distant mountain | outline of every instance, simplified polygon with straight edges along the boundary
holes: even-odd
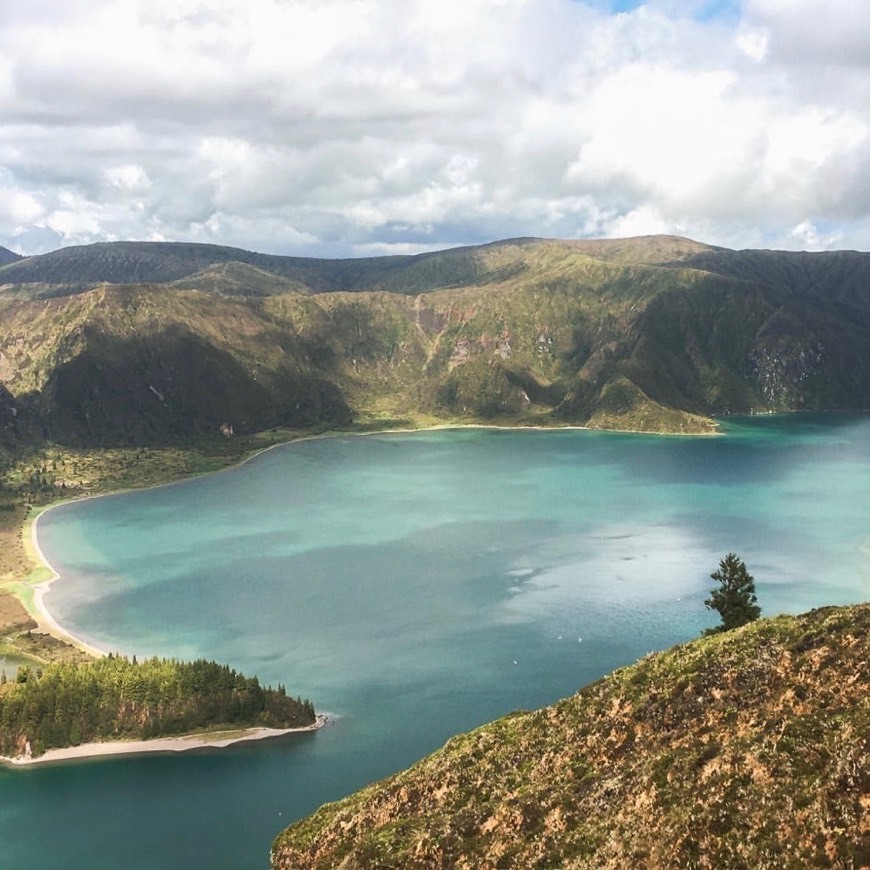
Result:
[[[523,251],[539,248],[541,240],[527,238],[417,255],[329,260],[313,258],[266,255],[230,247],[203,244],[159,242],[114,242],[70,247],[28,258],[18,258],[14,264],[0,270],[0,286],[30,297],[69,295],[106,284],[166,284],[234,295],[273,295],[294,291],[306,293],[377,290],[415,294],[435,289],[498,280],[535,266],[523,262]],[[658,236],[621,240],[547,242],[570,254],[627,265],[660,265],[721,250],[684,239]]]
[[[0,426],[6,413],[6,436],[86,445],[176,443],[197,434],[255,431],[275,426],[341,425],[352,420],[417,419],[587,426],[662,432],[711,431],[711,416],[733,413],[870,408],[870,255],[856,252],[809,254],[766,251],[730,251],[675,237],[657,236],[622,240],[563,241],[519,239],[414,256],[343,260],[279,257],[208,245],[123,242],[66,249],[0,266]]]
[[[294,290],[305,293],[368,289],[390,289],[392,274],[398,270],[410,272],[415,280],[414,293],[420,288],[419,264],[434,256],[441,261],[429,280],[435,287],[450,270],[450,263],[463,258],[458,252],[430,255],[333,260],[265,255],[234,248],[203,244],[152,242],[113,242],[71,247],[20,260],[0,270],[0,285],[17,285],[19,289],[29,288],[32,296],[53,296],[79,292],[106,284],[176,284],[237,295],[270,295]],[[457,278],[464,281],[474,276],[460,268]]]
[[[21,256],[1,246],[0,247],[0,266],[1,266],[15,262],[23,258]]]
[[[518,713],[450,740],[443,748],[409,769],[322,809],[280,834],[272,848],[272,870],[326,870],[330,868],[563,868],[567,870],[623,870],[627,868],[756,868],[865,867],[868,854],[867,810],[870,721],[870,604],[844,608],[824,608],[799,617],[777,617],[652,655],[581,690],[577,695],[534,713]]]

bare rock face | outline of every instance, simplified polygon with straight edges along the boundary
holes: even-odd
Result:
[[[319,868],[620,868],[746,868],[867,867],[870,854],[870,604],[822,609],[797,617],[780,617],[677,647],[620,670],[552,707],[506,718],[456,738],[413,768],[321,810],[283,832],[273,845],[272,870]]]

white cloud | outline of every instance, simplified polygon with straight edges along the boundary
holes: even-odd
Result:
[[[795,241],[800,248],[812,250],[830,250],[836,248],[841,242],[841,237],[835,234],[827,236],[820,234],[816,226],[806,219],[790,230],[789,237]]]
[[[609,222],[607,236],[611,238],[623,238],[636,236],[651,235],[674,232],[675,227],[662,216],[654,206],[642,206],[624,215],[620,216]]]
[[[0,220],[16,228],[38,220],[42,217],[44,212],[42,207],[32,195],[13,188],[0,188]]]
[[[769,127],[767,147],[763,169],[763,176],[770,191],[780,194],[787,193],[789,201],[796,202],[800,206],[814,206],[826,213],[848,198],[849,173],[843,171],[852,157],[867,152],[869,127],[867,123],[856,118],[814,108],[810,108],[772,121]]]
[[[0,244],[27,252],[88,240],[123,238],[196,239],[286,253],[349,255],[376,250],[423,250],[514,235],[577,236],[669,231],[725,245],[828,247],[832,239],[870,249],[870,75],[870,4],[831,0],[820,15],[817,0],[745,0],[742,14],[710,15],[713,4],[696,0],[653,0],[628,13],[613,16],[579,0],[78,0],[0,2]]]
[[[151,182],[147,173],[141,165],[130,164],[107,168],[104,173],[107,181],[113,187],[129,192],[144,191],[151,187]]]
[[[45,226],[64,237],[68,237],[78,242],[84,242],[99,239],[102,229],[102,210],[75,193],[70,191],[62,191],[58,198],[58,207],[44,218]]]
[[[769,32],[766,28],[752,27],[741,27],[735,37],[736,46],[750,59],[759,63],[764,61],[768,54],[769,40]]]
[[[720,71],[696,74],[638,63],[621,69],[600,81],[594,96],[587,104],[588,139],[581,148],[577,160],[568,167],[567,179],[583,186],[608,185],[623,180],[632,185],[639,195],[647,192],[668,200],[691,199],[704,194],[722,172],[731,172],[733,155],[751,146],[745,139],[752,136],[755,109],[729,97],[727,93],[734,76]]]
[[[860,0],[825,0],[824,4],[816,0],[745,0],[746,14],[749,19],[764,24],[770,35],[770,48],[774,57],[803,66],[820,61],[843,65],[870,66],[870,5]]]

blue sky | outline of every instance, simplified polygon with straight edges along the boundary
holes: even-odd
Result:
[[[700,21],[722,20],[735,21],[739,19],[741,7],[740,0],[676,0],[676,2],[665,2],[653,0],[592,0],[591,5],[610,13],[631,12],[642,6],[651,5],[670,11],[675,14],[684,14]]]
[[[119,239],[202,241],[276,253],[339,256],[416,252],[517,236],[602,237],[673,233],[728,247],[870,248],[870,4],[847,0],[634,0],[104,0],[0,0],[0,245],[28,255],[68,245]]]

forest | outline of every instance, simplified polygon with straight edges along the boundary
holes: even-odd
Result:
[[[315,714],[312,702],[288,696],[283,685],[274,688],[261,686],[257,677],[247,677],[226,665],[204,660],[188,662],[153,657],[143,661],[112,654],[88,664],[53,663],[40,668],[21,667],[13,681],[0,674],[0,755],[11,757],[23,754],[28,742],[34,757],[50,749],[115,739],[147,739],[227,727],[301,727],[315,723]]]

